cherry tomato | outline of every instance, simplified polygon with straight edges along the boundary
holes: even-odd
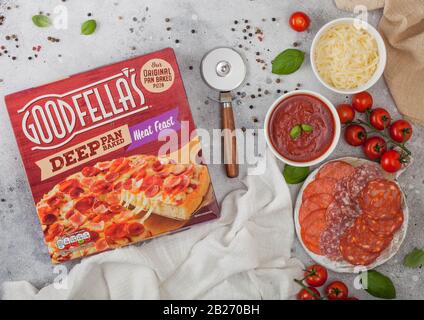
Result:
[[[385,109],[381,108],[375,108],[371,113],[370,118],[370,122],[373,127],[379,130],[384,130],[384,129],[389,127],[390,125],[391,119],[390,115]]]
[[[305,278],[305,282],[310,286],[315,287],[319,287],[323,285],[327,280],[328,276],[327,269],[324,267],[320,265],[316,264],[310,266],[305,270],[304,274]]]
[[[347,298],[348,296],[348,289],[346,285],[343,282],[339,281],[335,281],[331,283],[326,287],[325,292],[326,295],[329,300],[342,300]]]
[[[344,124],[348,123],[354,120],[355,116],[355,111],[350,104],[341,104],[336,107],[341,123]]]
[[[382,155],[380,162],[381,165],[384,170],[390,173],[394,173],[401,169],[402,164],[401,161],[401,157],[399,152],[395,150],[391,150],[386,152]]]
[[[366,140],[367,136],[366,130],[360,125],[355,125],[357,124],[353,125],[349,125],[345,130],[345,134],[344,136],[347,143],[353,146],[358,146],[364,144],[365,140]]]
[[[371,95],[367,92],[366,91],[355,94],[352,99],[352,105],[355,110],[359,112],[364,112],[372,107],[373,103],[373,99]]]
[[[363,146],[363,150],[366,156],[371,159],[375,160],[380,159],[382,155],[386,152],[386,143],[384,139],[380,137],[372,137],[368,139],[367,139],[364,144]]]
[[[394,122],[390,127],[389,132],[392,139],[396,141],[401,143],[407,141],[411,138],[412,134],[412,127],[408,121],[404,120],[401,119]]]
[[[308,287],[308,289],[312,291],[315,295],[311,294],[309,291],[304,288],[299,291],[297,295],[297,299],[300,300],[318,300],[320,296],[320,294],[317,289],[316,289],[313,287]]]
[[[299,11],[294,13],[290,16],[289,23],[292,29],[298,32],[302,32],[308,29],[308,28],[310,24],[310,18],[304,13]]]

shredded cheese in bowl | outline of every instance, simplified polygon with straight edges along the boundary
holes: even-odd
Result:
[[[380,61],[378,45],[376,39],[363,27],[359,27],[352,23],[341,23],[332,26],[323,32],[318,39],[313,52],[316,71],[324,82],[328,85],[336,89],[343,90],[355,89],[365,84],[370,81],[377,69]]]

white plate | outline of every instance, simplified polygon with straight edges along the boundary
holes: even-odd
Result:
[[[305,181],[297,197],[294,213],[295,227],[298,238],[303,247],[313,260],[331,270],[336,272],[345,273],[357,273],[361,271],[373,269],[391,259],[398,251],[406,235],[409,218],[409,211],[406,202],[406,198],[404,193],[395,179],[395,176],[390,174],[385,174],[386,178],[393,181],[398,184],[399,188],[402,192],[402,206],[404,217],[404,221],[402,226],[395,234],[391,243],[380,255],[373,263],[367,266],[356,266],[344,261],[334,261],[327,258],[327,257],[318,255],[310,251],[305,245],[301,237],[299,218],[299,213],[302,200],[303,192],[307,185],[314,180],[317,173],[328,161],[311,173]],[[343,157],[345,158],[335,159],[328,162],[342,160],[356,167],[363,164],[371,162],[371,161],[365,159],[350,157]]]

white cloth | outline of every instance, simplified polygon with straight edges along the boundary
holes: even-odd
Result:
[[[301,276],[302,265],[297,259],[291,258],[291,249],[294,237],[294,231],[290,193],[273,156],[268,151],[266,170],[264,174],[259,176],[247,176],[244,181],[248,190],[237,190],[230,193],[222,203],[221,219],[194,227],[190,230],[156,239],[139,246],[132,246],[86,258],[72,269],[67,278],[68,289],[58,289],[52,284],[38,290],[26,281],[6,282],[2,285],[3,299],[288,299],[299,289],[292,279]]]

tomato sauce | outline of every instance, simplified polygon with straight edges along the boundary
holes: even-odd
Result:
[[[273,111],[270,117],[268,128],[269,135],[271,143],[275,150],[285,158],[292,161],[301,162],[306,162],[314,160],[323,155],[330,147],[333,141],[335,134],[335,120],[328,106],[319,99],[313,96],[305,94],[300,94],[289,97],[281,102]],[[303,131],[294,139],[290,134],[293,128],[303,124],[312,127],[311,132]]]

